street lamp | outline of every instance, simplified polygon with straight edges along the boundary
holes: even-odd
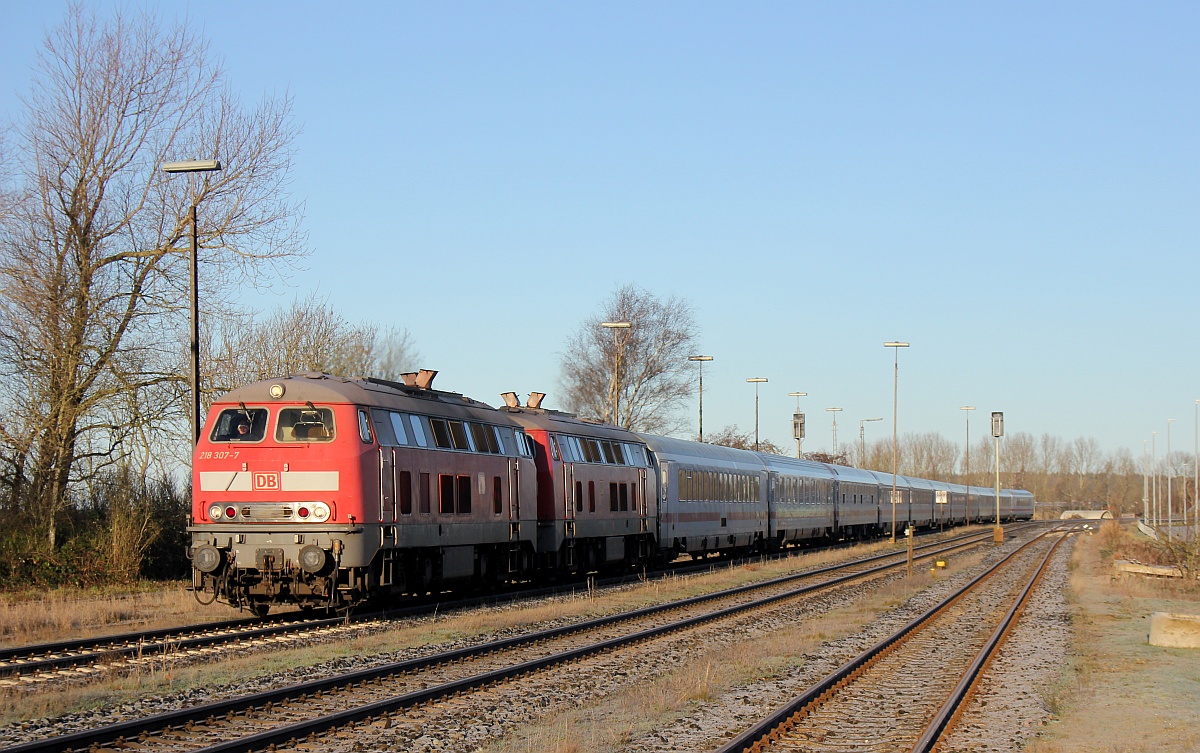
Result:
[[[837,456],[837,413],[843,410],[841,407],[832,407],[830,408],[826,408],[826,411],[833,413],[832,432],[832,455]]]
[[[758,384],[768,382],[768,378],[756,377],[754,378],[747,378],[746,382],[755,384],[755,451],[759,451],[759,391]]]
[[[694,355],[688,357],[688,361],[697,362],[699,367],[699,441],[703,442],[703,363],[714,360],[712,356],[704,355]]]
[[[991,415],[992,427],[992,434],[995,439],[995,488],[996,514],[994,532],[994,543],[999,544],[1003,543],[1004,535],[1000,523],[1000,496],[1001,492],[1000,481],[1000,438],[1003,434],[1003,412],[993,411]]]
[[[967,515],[969,518],[970,512],[970,501],[971,497],[970,484],[969,444],[969,412],[975,410],[975,406],[960,406],[960,410],[963,411],[966,418],[965,468],[964,473],[966,482],[967,492],[967,497],[966,501],[967,507]]]
[[[799,397],[807,396],[807,392],[790,392],[787,396],[792,396],[797,398],[796,405],[796,410],[793,416],[793,431],[797,444],[797,456],[799,460],[802,456],[802,441],[804,437],[805,430],[804,416],[800,411]]]
[[[1160,506],[1158,492],[1158,467],[1156,451],[1156,441],[1157,431],[1152,431],[1151,446],[1151,469],[1152,511],[1153,515],[1152,526],[1156,531],[1160,523]]]
[[[871,422],[882,421],[882,417],[875,417],[877,418],[860,419],[860,447],[859,466],[860,468],[865,467],[865,431],[864,426],[865,422]]]
[[[197,202],[194,197],[190,211],[191,231],[190,269],[191,303],[191,378],[193,445],[197,444],[201,430],[200,409],[199,319],[198,286],[198,241]],[[171,174],[178,173],[191,173],[220,171],[222,167],[220,160],[187,160],[164,163],[161,167],[163,171]]]
[[[883,343],[885,347],[895,348],[893,419],[893,479],[891,499],[892,507],[891,543],[895,543],[896,529],[897,483],[898,456],[897,425],[898,372],[898,356],[899,348],[906,348],[910,346],[909,342],[891,341]]]
[[[614,367],[610,390],[612,405],[612,425],[619,425],[618,415],[619,397],[618,380],[620,345],[620,330],[626,330],[631,327],[631,323],[627,321],[600,322],[601,327],[613,330],[614,334]]]
[[[1166,500],[1167,524],[1167,532],[1168,542],[1172,537],[1172,481],[1173,471],[1170,458],[1171,450],[1171,423],[1178,419],[1169,418],[1167,421],[1167,446],[1166,463],[1167,477]]]

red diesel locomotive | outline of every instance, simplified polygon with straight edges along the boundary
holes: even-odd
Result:
[[[273,604],[292,603],[308,608],[350,606],[368,598],[427,591],[460,580],[499,582],[530,571],[534,563],[537,506],[534,443],[519,426],[488,406],[457,394],[430,389],[435,371],[405,375],[405,383],[312,374],[257,383],[237,389],[214,402],[194,456],[192,521],[189,530],[195,590],[264,615]]]

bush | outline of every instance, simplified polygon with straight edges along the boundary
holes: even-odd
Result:
[[[179,579],[188,576],[189,566],[185,556],[187,515],[189,508],[189,491],[171,478],[146,479],[124,468],[92,480],[87,494],[76,500],[60,521],[58,546],[51,551],[44,537],[38,535],[21,514],[10,509],[0,522],[0,589],[42,589],[69,586],[87,588],[105,585],[130,583],[141,577],[159,580]]]

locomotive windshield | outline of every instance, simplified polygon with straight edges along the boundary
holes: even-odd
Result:
[[[222,411],[218,417],[209,441],[218,442],[259,442],[264,438],[268,417],[268,411],[264,408],[246,408],[242,406],[237,408],[228,408]]]
[[[335,424],[332,410],[328,408],[316,408],[311,406],[300,408],[284,408],[280,410],[276,433],[276,441],[283,443],[298,442],[331,442],[335,435]]]

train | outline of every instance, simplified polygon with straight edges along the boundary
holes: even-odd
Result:
[[[307,373],[245,385],[214,400],[194,452],[187,554],[193,570],[191,587],[201,601],[219,600],[263,616],[276,606],[340,610],[458,588],[484,588],[663,565],[685,555],[698,559],[732,553],[769,552],[817,542],[887,536],[895,522],[900,531],[994,520],[997,511],[995,491],[898,475],[893,519],[892,474],[637,432],[541,407],[545,394],[532,392],[524,405],[509,391],[497,408],[460,394],[432,388],[436,370],[402,374],[401,381]],[[1000,491],[999,515],[1004,520],[1032,519],[1035,499],[1027,490]]]

